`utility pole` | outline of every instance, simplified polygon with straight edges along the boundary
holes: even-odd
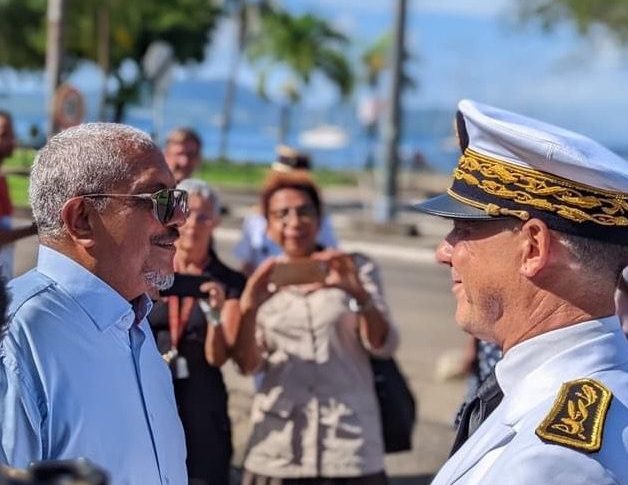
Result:
[[[382,138],[380,153],[380,169],[377,174],[377,193],[374,205],[374,218],[377,223],[385,223],[392,222],[396,216],[397,178],[399,163],[398,147],[400,134],[401,115],[400,110],[400,102],[402,87],[402,76],[405,50],[404,46],[405,30],[406,0],[397,0],[396,5],[394,40],[392,51],[391,80],[388,107],[381,132]]]
[[[54,99],[56,90],[60,83],[61,75],[61,68],[63,60],[63,40],[65,0],[48,0],[47,13],[47,34],[46,57],[46,91],[48,103],[48,110],[47,137],[50,138],[56,131],[54,116]]]

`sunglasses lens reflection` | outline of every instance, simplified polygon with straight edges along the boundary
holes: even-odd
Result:
[[[163,224],[167,224],[172,219],[177,208],[179,208],[183,213],[187,215],[187,194],[184,190],[165,189],[155,194],[154,198],[158,220]]]
[[[174,211],[172,205],[173,205],[172,198],[171,194],[166,189],[155,194],[155,203],[157,215],[158,220],[162,223],[167,223],[171,218]]]

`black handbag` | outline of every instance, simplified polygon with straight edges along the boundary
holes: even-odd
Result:
[[[382,359],[372,358],[370,360],[374,378],[375,390],[379,404],[385,452],[392,453],[410,450],[412,446],[412,435],[416,419],[416,400],[397,364],[393,358]]]

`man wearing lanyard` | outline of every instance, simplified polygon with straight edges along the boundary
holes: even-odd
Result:
[[[0,363],[7,375],[0,382],[1,457],[11,466],[24,467],[33,461],[85,457],[110,472],[112,484],[153,485],[177,485],[186,483],[184,437],[175,404],[169,371],[157,349],[145,317],[152,306],[146,294],[171,285],[175,239],[187,213],[187,193],[174,189],[175,182],[158,147],[142,132],[123,125],[96,123],[71,128],[53,137],[38,154],[31,173],[29,194],[40,242],[37,267],[8,284],[11,296],[7,332],[0,345]]]

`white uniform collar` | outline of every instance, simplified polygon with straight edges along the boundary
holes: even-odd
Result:
[[[553,397],[561,383],[583,377],[608,368],[628,359],[628,345],[616,315],[602,319],[584,322],[549,332],[527,340],[511,348],[496,366],[496,376],[505,397],[502,404],[506,406],[505,422],[512,426],[530,409],[544,400]],[[590,345],[598,346],[596,352],[587,351]],[[569,359],[564,357],[573,352]],[[514,399],[507,399],[512,395]]]

